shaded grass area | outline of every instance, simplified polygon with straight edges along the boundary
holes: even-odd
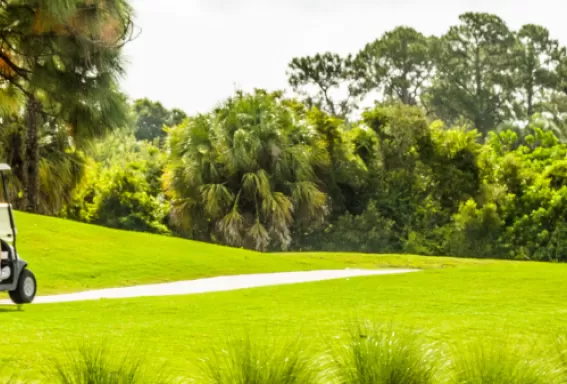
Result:
[[[27,363],[46,355],[58,355],[63,344],[70,344],[84,338],[105,338],[118,343],[140,343],[150,350],[153,362],[168,364],[179,375],[192,374],[191,362],[222,344],[227,337],[268,335],[282,339],[299,337],[320,351],[325,348],[325,340],[341,336],[345,328],[345,321],[356,318],[419,329],[427,342],[456,342],[504,340],[514,341],[522,335],[537,341],[551,329],[560,329],[567,326],[567,265],[528,263],[511,263],[428,270],[414,274],[363,277],[287,286],[258,288],[238,291],[176,297],[146,298],[48,305],[31,305],[18,312],[12,307],[4,307],[0,315],[6,330],[1,364],[8,364],[11,368],[36,374],[36,367]],[[523,344],[530,347],[531,341]]]
[[[35,273],[38,280],[39,295],[70,292],[91,289],[175,281],[224,275],[328,269],[409,267],[416,268],[441,268],[458,266],[500,263],[496,261],[395,255],[334,254],[330,253],[322,254],[315,253],[267,254],[150,234],[121,231],[54,218],[17,212],[16,221],[18,228],[18,250],[22,258],[30,263],[30,269]]]

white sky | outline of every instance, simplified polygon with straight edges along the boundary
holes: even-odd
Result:
[[[427,35],[444,33],[450,25],[456,24],[458,15],[467,11],[490,12],[502,17],[513,30],[528,22],[543,25],[563,44],[567,44],[567,4],[561,7],[563,0],[276,0],[132,0],[136,15],[136,24],[141,30],[140,36],[126,47],[126,54],[129,62],[128,75],[122,86],[131,99],[145,97],[161,102],[168,108],[178,107],[190,114],[208,111],[238,88],[248,91],[256,87],[271,90],[287,88],[286,69],[292,58],[329,50],[342,54],[356,51],[385,32],[399,25],[409,25]]]

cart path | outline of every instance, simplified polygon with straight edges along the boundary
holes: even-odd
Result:
[[[185,281],[116,288],[104,289],[49,296],[37,296],[32,304],[43,304],[108,299],[116,299],[142,297],[184,295],[212,292],[218,292],[236,290],[249,288],[292,284],[364,276],[385,275],[418,272],[414,269],[386,269],[378,270],[347,269],[343,270],[328,270],[291,272],[224,276]],[[0,300],[1,305],[12,304],[10,300]],[[39,291],[41,293],[41,281],[38,281]]]

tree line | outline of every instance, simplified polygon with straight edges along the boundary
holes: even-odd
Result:
[[[294,58],[289,65],[288,75],[290,85],[302,96],[304,101],[338,117],[349,117],[362,100],[398,101],[408,105],[418,105],[424,109],[429,117],[440,119],[450,124],[467,123],[484,135],[502,123],[512,121],[526,122],[536,113],[547,115],[557,123],[564,124],[566,108],[566,89],[567,51],[543,26],[528,24],[515,31],[510,29],[503,19],[493,14],[468,12],[459,16],[458,23],[452,26],[441,36],[426,36],[410,27],[402,26],[387,32],[355,53],[345,57],[329,51],[311,56]]]
[[[115,88],[121,44],[127,41],[130,22],[126,12],[120,31],[122,38],[100,48],[105,59],[108,83],[81,79],[83,100],[77,97],[77,89],[71,86],[62,97],[78,99],[76,103],[57,104],[56,115],[37,113],[42,119],[38,127],[37,193],[30,204],[28,136],[26,131],[34,120],[26,102],[19,102],[17,111],[3,111],[2,156],[16,169],[12,185],[18,208],[123,229],[158,233],[264,251],[290,250],[384,252],[565,261],[567,257],[567,211],[567,144],[565,134],[565,50],[543,27],[530,25],[512,32],[498,16],[481,13],[467,13],[441,37],[427,37],[408,27],[398,27],[346,58],[328,52],[290,61],[288,82],[296,90],[290,97],[281,91],[236,92],[212,110],[191,116],[147,99],[130,101]],[[48,93],[40,92],[41,112],[52,106]],[[363,99],[372,100],[371,107],[363,107]],[[32,80],[21,78],[22,87]]]
[[[71,202],[58,214],[74,219],[118,228],[158,233],[264,251],[283,250],[382,252],[562,261],[566,259],[567,207],[567,144],[558,139],[553,121],[535,114],[524,127],[510,126],[491,131],[484,138],[478,130],[429,119],[422,108],[397,102],[383,103],[364,111],[359,121],[346,121],[279,92],[257,90],[250,93],[238,92],[207,113],[184,117],[179,111],[169,111],[157,102],[138,100],[134,105],[138,116],[132,129],[115,132],[98,142],[91,152],[91,163],[81,184],[73,190]],[[153,141],[135,139],[139,131],[157,133]]]

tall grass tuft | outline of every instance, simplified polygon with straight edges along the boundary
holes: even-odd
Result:
[[[381,326],[370,323],[363,323],[357,322],[350,330],[346,341],[332,346],[331,359],[329,370],[331,377],[327,381],[335,381],[342,384],[426,384],[434,383],[439,370],[431,349],[421,342],[417,334],[407,330],[395,331],[389,326]]]
[[[199,383],[216,384],[310,384],[318,383],[318,375],[311,355],[299,341],[279,341],[269,338],[253,340],[249,336],[226,343],[226,349],[211,351],[210,356],[202,361],[201,367],[201,375]]]
[[[0,378],[0,384],[26,384],[30,382],[17,377],[16,375],[12,376],[13,377]]]
[[[553,361],[559,371],[559,375],[562,383],[567,383],[567,334],[564,330],[560,331],[556,331],[550,330],[548,333],[548,337],[545,344],[546,348],[545,349],[546,354],[549,360]]]
[[[513,344],[504,340],[491,340],[457,347],[451,366],[452,370],[451,382],[461,384],[550,384],[561,383],[560,372],[552,361],[539,358],[538,353],[534,354],[522,349],[518,342]]]
[[[18,376],[17,374],[13,374],[9,376],[5,376],[0,373],[0,384],[26,384],[31,382]]]
[[[58,384],[148,384],[171,383],[171,378],[166,378],[162,370],[152,370],[144,358],[139,358],[140,354],[121,354],[109,349],[105,344],[95,344],[83,343],[77,348],[70,350],[63,358],[52,360],[46,373],[46,378],[49,383]]]

